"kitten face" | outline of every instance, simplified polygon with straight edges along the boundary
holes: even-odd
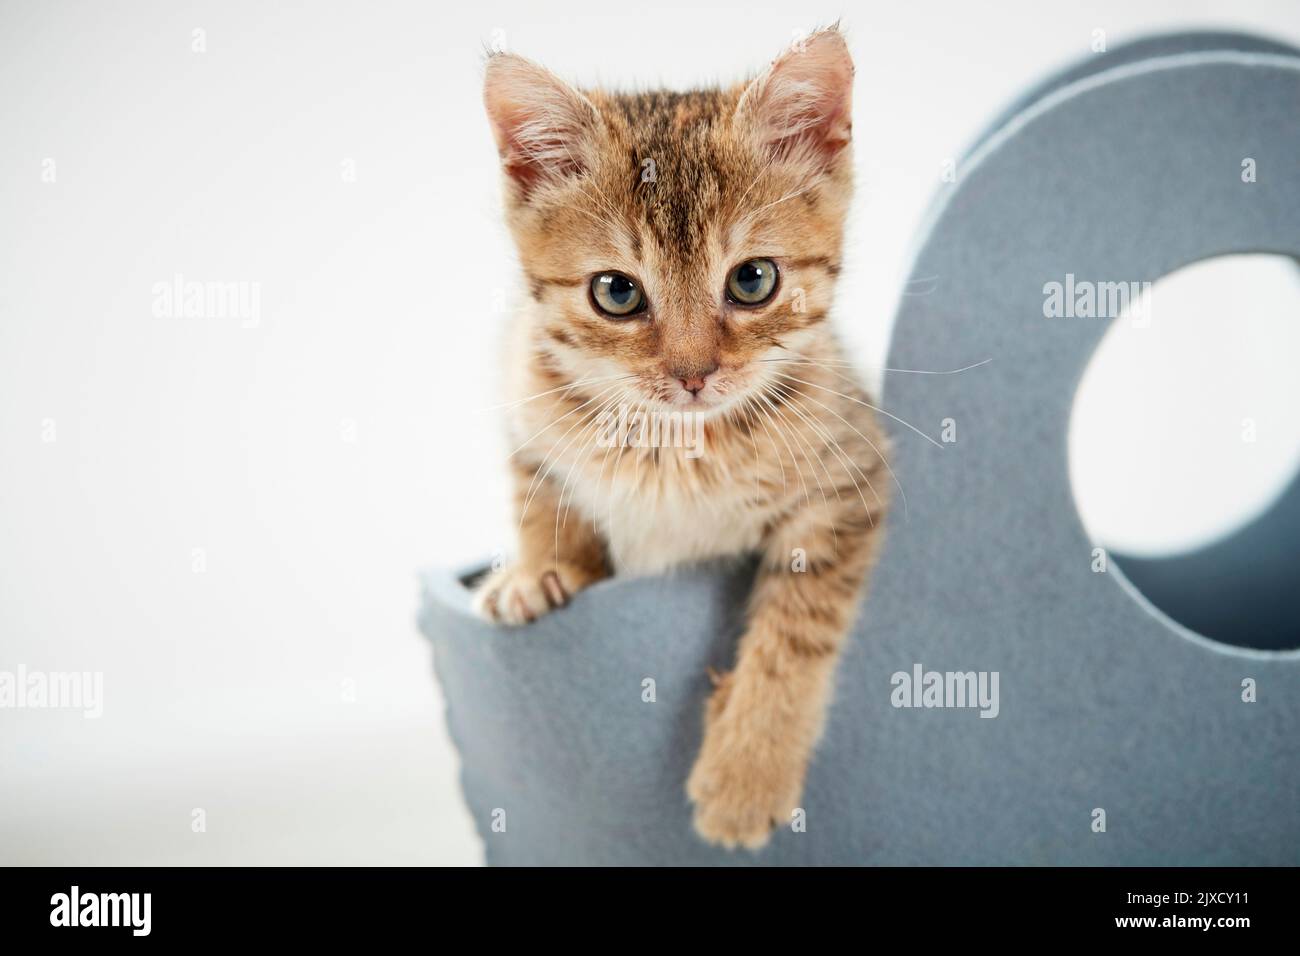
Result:
[[[843,223],[851,191],[849,116],[852,65],[840,34],[832,30],[813,35],[803,48],[786,52],[755,82],[728,90],[637,94],[580,93],[527,61],[509,55],[494,57],[488,64],[486,100],[506,176],[507,214],[534,301],[530,331],[535,361],[555,384],[589,383],[591,392],[618,382],[629,400],[656,407],[720,413],[773,386],[775,362],[803,350],[809,338],[822,334],[840,258]]]

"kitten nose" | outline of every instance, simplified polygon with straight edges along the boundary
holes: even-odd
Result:
[[[715,361],[706,365],[702,363],[695,363],[680,365],[670,370],[670,374],[677,378],[683,388],[693,395],[697,394],[705,387],[708,376],[717,370],[719,366]]]
[[[673,362],[667,362],[664,371],[681,383],[681,387],[694,396],[700,394],[707,383],[708,377],[718,370],[718,359],[689,359],[683,358]]]

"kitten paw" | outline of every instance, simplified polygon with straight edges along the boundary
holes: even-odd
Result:
[[[474,599],[474,610],[482,617],[492,622],[513,626],[529,623],[552,610],[566,605],[576,592],[594,582],[598,576],[565,562],[533,566],[516,562],[506,566],[488,576],[477,590]]]
[[[760,738],[752,729],[747,730],[744,721],[725,707],[731,688],[731,675],[723,675],[709,704],[704,743],[687,783],[687,795],[694,804],[694,827],[704,840],[731,849],[742,847],[756,851],[766,844],[774,829],[789,824],[802,792],[805,762],[787,742]]]

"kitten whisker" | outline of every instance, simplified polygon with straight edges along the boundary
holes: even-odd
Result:
[[[804,409],[810,426],[827,447],[853,483],[863,505],[869,521],[874,524],[872,513],[853,474],[854,469],[867,484],[878,504],[883,509],[884,504],[879,494],[875,489],[869,477],[852,459],[830,431],[829,427],[817,419],[816,414],[810,410]],[[781,396],[784,403],[793,409],[798,405],[797,396],[791,392],[786,392]]]
[[[754,453],[754,463],[755,501],[761,501],[760,478],[760,462],[757,443],[753,433],[753,427],[755,422],[751,406],[752,396],[746,396],[743,400],[739,410],[747,420],[747,431]]]
[[[930,436],[922,432],[910,423],[887,411],[864,401],[860,400],[828,388],[817,383],[807,382],[780,372],[776,372],[777,375],[781,375],[794,381],[801,382],[827,391],[863,405],[866,407],[879,412],[911,429],[938,447],[942,449],[942,445]],[[778,347],[790,352],[808,362],[815,364],[819,364],[817,361],[795,350],[789,348],[774,338],[770,340]],[[861,388],[861,383],[844,375],[837,373],[828,367],[826,371],[840,379],[856,387]],[[955,370],[951,373],[935,373],[938,374],[952,374],[987,364],[993,360],[991,358],[962,369]],[[902,488],[895,475],[895,482],[898,486],[901,494]],[[904,498],[904,507],[905,513],[907,509],[905,495]],[[877,450],[877,454],[884,460],[884,456]]]
[[[898,487],[903,504],[905,518],[908,514],[908,504],[905,492],[897,476],[885,455],[868,436],[864,434],[855,426],[842,415],[830,406],[820,401],[811,395],[804,394],[804,398],[814,403],[833,414],[852,429],[860,437],[866,442],[881,461],[889,472],[896,486]],[[914,427],[889,413],[881,410],[882,413],[901,422],[909,427]],[[804,383],[813,385],[836,394],[842,394],[815,383]],[[784,375],[780,372],[774,373],[795,381],[803,381],[792,376]],[[859,384],[844,376],[837,376],[854,385]],[[797,355],[803,355],[788,348],[778,343],[779,347],[783,348]],[[858,401],[850,396],[841,396],[851,400]],[[808,362],[813,360],[804,357]],[[869,407],[874,408],[874,406],[866,405]],[[866,404],[863,401],[859,404]],[[835,374],[832,370],[831,374]]]
[[[795,467],[795,471],[800,481],[804,494],[805,504],[809,503],[810,499],[806,481],[803,476],[802,470],[798,468],[797,457],[785,436],[784,430],[781,428],[779,423],[773,420],[773,424],[792,456],[792,463]],[[774,408],[770,400],[764,395],[760,393],[759,398],[770,408]]]
[[[551,428],[578,411],[596,401],[616,387],[613,385],[609,385],[594,396],[558,418],[550,422],[527,439],[506,456],[507,462],[520,451]]]
[[[602,457],[601,466],[595,484],[595,490],[592,500],[592,511],[594,513],[600,502],[606,468],[608,464],[610,452],[613,450],[615,444],[611,443],[606,447],[604,456]],[[611,489],[610,494],[612,499],[613,489],[613,475],[611,475]]]
[[[822,468],[831,484],[838,500],[842,500],[821,456],[814,451],[810,442],[801,434],[801,430],[791,427],[796,438],[806,450],[807,454],[805,459],[811,466],[814,462]],[[828,498],[820,476],[814,466],[812,470],[827,512],[831,512]],[[839,550],[838,534],[833,520],[829,524],[835,551],[837,555]],[[807,424],[807,416],[802,414],[791,405],[785,405]],[[764,389],[779,397],[770,383],[766,383]],[[785,420],[784,413],[778,408],[778,414]]]
[[[569,504],[565,502],[569,484],[575,470],[586,463],[597,444],[599,436],[599,425],[585,446],[578,449],[577,455],[565,476],[565,480],[561,488],[556,510],[554,529],[554,552],[556,563],[560,562],[560,550],[559,543],[560,531],[562,527],[567,527],[567,516],[569,507],[572,503],[572,496],[569,497]],[[580,432],[575,438],[575,444],[585,431],[584,427],[584,432]],[[575,485],[574,496],[577,493]]]
[[[908,428],[929,442],[942,450],[944,445],[909,422],[881,408],[865,401],[811,381],[807,381],[782,372],[773,373],[787,379],[817,388],[863,406],[886,416]]]
[[[591,420],[593,416],[598,415],[604,404],[586,413],[573,423],[565,433],[550,447],[532,475],[525,497],[525,501],[520,514],[519,528],[521,532],[523,524],[533,500],[544,486],[554,466],[552,459],[562,452],[560,444],[575,428]]]
[[[603,402],[595,409],[586,413],[571,425],[546,454],[534,474],[528,490],[520,518],[519,526],[521,531],[530,504],[541,486],[538,481],[546,481],[554,464],[547,470],[546,475],[542,475],[542,470],[559,449],[559,444],[577,427],[589,421],[607,407],[610,401],[618,399],[617,393],[613,399]],[[596,396],[552,422],[537,433],[517,449],[516,452],[524,447],[539,435],[567,417],[616,390],[618,386],[609,386]]]
[[[889,473],[899,492],[903,504],[904,516],[908,516],[908,504],[905,492],[901,483],[889,462],[887,457],[867,435],[863,433],[850,421],[830,406],[807,394],[802,394],[801,398],[810,401],[834,415],[866,442],[881,463]],[[872,488],[873,492],[880,503],[879,495]],[[870,482],[864,473],[863,478]]]
[[[565,495],[575,470],[580,464],[584,467],[594,453],[595,448],[599,447],[600,432],[598,426],[591,438],[585,452],[581,452],[566,476],[564,484],[561,489],[559,505],[563,510],[563,520],[557,525],[556,538],[557,559],[558,561],[558,533],[560,528],[567,526],[567,516],[576,492],[576,483],[574,492],[569,497],[569,504],[565,505]],[[614,403],[622,402],[625,397],[625,390],[613,398]]]
[[[937,375],[941,376],[952,375],[971,370],[992,363],[992,357],[960,368],[948,370],[930,370],[895,368],[885,367],[881,371],[897,373],[927,375]]]
[[[816,426],[821,428],[823,441],[827,442],[853,482],[866,510],[869,520],[874,526],[874,520],[870,508],[862,497],[860,489],[848,466],[852,467],[867,485],[880,509],[884,510],[886,505],[867,474],[863,470],[847,453],[837,439],[832,435],[828,426],[818,421]],[[818,401],[817,404],[836,415],[866,442],[893,476],[893,472],[887,461],[870,439],[849,422],[832,409]],[[786,397],[792,406],[804,407],[796,395],[791,394]],[[906,497],[895,475],[894,477],[904,503],[904,513],[907,514]],[[804,410],[816,421],[816,413],[809,409]],[[811,396],[801,396],[811,400]]]
[[[528,397],[500,404],[479,409],[477,411],[484,412],[515,408],[551,394],[575,389],[585,385],[613,382],[637,377],[633,374],[629,374],[603,377],[592,379],[582,379],[544,391]]]
[[[762,425],[773,451],[776,455],[781,472],[782,480],[782,496],[785,497],[789,493],[784,461],[779,449],[776,444],[775,437],[768,424],[770,418],[756,401],[754,406],[755,412],[755,421]]]
[[[587,414],[572,425],[546,455],[534,476],[521,514],[520,529],[522,529],[523,520],[535,496],[549,480],[554,469],[570,448],[582,437],[587,426],[600,416],[619,397],[615,395]],[[559,442],[563,442],[565,438],[580,425],[582,430],[560,448]],[[558,562],[558,538],[555,549]],[[542,467],[546,467],[546,473],[542,474]]]
[[[783,357],[757,360],[759,364],[775,364],[779,363],[802,364],[829,367],[845,367],[853,369],[863,368],[867,370],[872,370],[870,366],[860,366],[856,362],[814,358],[792,359]],[[874,371],[911,374],[945,376],[957,374],[990,364],[994,359],[990,358],[957,369],[943,370],[930,370],[881,367]]]

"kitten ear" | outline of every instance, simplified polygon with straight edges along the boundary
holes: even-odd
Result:
[[[748,126],[763,148],[779,159],[810,160],[823,168],[831,164],[851,139],[851,98],[854,67],[842,34],[837,26],[821,30],[798,42],[776,59],[766,72],[751,83],[741,96],[736,113],[738,121]]]
[[[485,104],[505,173],[527,194],[540,184],[580,173],[584,170],[588,141],[600,122],[596,109],[583,95],[540,66],[514,54],[496,54],[487,61],[484,94]]]

